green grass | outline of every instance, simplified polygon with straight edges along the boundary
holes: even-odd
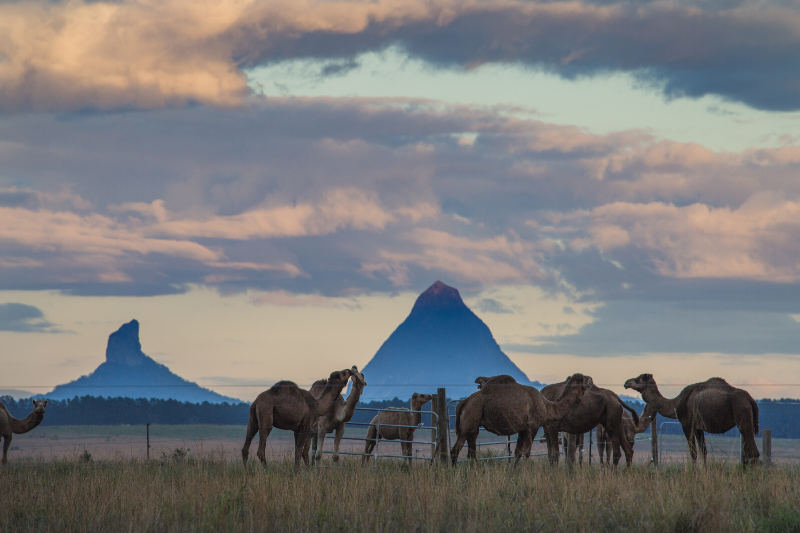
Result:
[[[0,530],[5,531],[380,531],[473,531],[502,530],[551,531],[799,531],[800,522],[800,467],[743,470],[737,466],[713,463],[706,468],[679,466],[657,469],[646,467],[614,470],[593,466],[573,469],[553,468],[541,461],[530,461],[514,471],[503,461],[460,464],[457,468],[417,466],[410,468],[387,460],[377,469],[359,467],[347,460],[341,467],[319,469],[299,468],[287,462],[270,462],[266,469],[252,460],[246,467],[236,463],[198,459],[191,456],[182,460],[138,461],[22,460],[0,470]]]

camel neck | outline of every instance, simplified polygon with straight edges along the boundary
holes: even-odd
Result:
[[[642,392],[642,397],[647,404],[652,406],[658,414],[668,418],[677,418],[676,412],[677,398],[671,399],[665,398],[660,392],[656,386],[648,387]]]
[[[581,396],[577,388],[572,388],[553,403],[542,396],[543,401],[544,400],[547,411],[548,418],[554,421],[567,417],[574,407],[576,405],[580,402]]]
[[[354,381],[352,389],[345,403],[345,416],[347,419],[351,418],[362,393],[364,388],[363,384]]]
[[[420,411],[423,404],[416,405],[412,402],[410,406],[412,411],[411,416],[412,421],[411,425],[417,426],[421,423],[422,417]]]
[[[18,419],[11,417],[10,418],[12,433],[19,434],[27,433],[39,425],[43,419],[43,414],[33,411],[25,419]]]

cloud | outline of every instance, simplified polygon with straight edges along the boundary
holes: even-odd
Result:
[[[0,4],[0,110],[7,112],[176,108],[197,103],[228,108],[242,104],[249,96],[246,68],[294,58],[329,59],[328,75],[351,67],[357,54],[398,46],[438,67],[474,68],[489,62],[519,63],[551,71],[569,78],[618,71],[631,72],[669,97],[715,94],[763,109],[799,109],[800,14],[793,4],[776,1],[725,5],[705,2],[533,2],[509,0],[501,2],[458,2],[454,0],[313,1],[303,0],[233,1],[209,5],[180,0],[153,2],[126,0],[115,2],[16,2]]]
[[[505,314],[510,314],[514,313],[503,304],[503,303],[491,298],[485,298],[478,301],[475,306],[477,310],[484,313]]]
[[[53,324],[45,320],[42,311],[36,307],[19,303],[4,303],[0,305],[0,331],[5,331],[25,333],[37,332],[40,333],[61,333]]]
[[[511,351],[527,353],[565,353],[582,356],[646,355],[657,353],[699,353],[748,355],[769,354],[797,354],[800,343],[800,325],[786,313],[766,313],[756,310],[717,310],[697,309],[683,303],[660,303],[636,301],[616,301],[607,304],[593,311],[594,321],[584,326],[575,334],[538,337],[533,343],[503,346]]]

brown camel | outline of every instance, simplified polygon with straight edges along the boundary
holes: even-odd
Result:
[[[7,453],[12,440],[13,434],[23,434],[28,432],[35,428],[42,422],[48,400],[32,400],[33,406],[33,410],[25,419],[17,419],[12,416],[4,404],[0,402],[0,436],[4,438],[2,461],[2,465],[7,465]]]
[[[318,464],[322,458],[322,451],[326,434],[335,431],[333,457],[334,463],[339,461],[339,448],[346,427],[346,423],[350,421],[364,388],[367,384],[363,374],[359,372],[355,365],[351,368],[353,387],[346,401],[341,394],[336,398],[333,409],[325,415],[319,418],[312,426],[311,458],[312,464]],[[312,385],[310,390],[311,394],[318,398],[323,392],[328,380],[319,380]]]
[[[545,425],[545,433],[550,461],[554,464],[558,463],[559,458],[558,441],[558,433],[562,431],[573,435],[572,441],[577,444],[583,438],[583,434],[594,429],[599,423],[604,426],[610,438],[613,451],[614,465],[618,465],[621,456],[620,445],[625,453],[627,466],[631,467],[633,451],[626,438],[622,438],[622,417],[623,409],[628,410],[632,415],[634,419],[638,424],[638,415],[633,408],[629,407],[612,391],[600,388],[592,384],[584,396],[579,406],[566,417]],[[561,395],[565,382],[548,385],[540,391],[544,397],[553,401]],[[566,451],[574,459],[575,448]]]
[[[755,435],[759,432],[758,406],[748,392],[730,385],[724,379],[714,378],[685,387],[675,399],[664,398],[659,391],[652,374],[642,374],[625,382],[625,388],[632,388],[641,394],[646,406],[639,428],[643,427],[644,422],[649,424],[652,417],[657,413],[668,418],[677,418],[681,424],[688,443],[692,461],[696,462],[698,445],[705,464],[707,457],[707,451],[704,432],[722,434],[737,426],[742,436],[744,464],[758,463],[760,455],[755,442]]]
[[[479,382],[480,389],[457,404],[455,426],[457,439],[451,450],[451,462],[455,466],[460,452],[465,442],[468,442],[468,458],[476,458],[475,444],[481,426],[492,433],[501,436],[518,435],[517,445],[515,449],[515,468],[523,455],[529,457],[532,444],[532,437],[542,425],[567,417],[580,403],[585,392],[592,384],[592,379],[579,373],[569,377],[561,394],[555,402],[549,400],[533,387],[518,384],[513,377],[506,375],[495,376]]]
[[[368,430],[364,453],[362,460],[362,466],[369,459],[369,455],[373,450],[380,439],[401,441],[402,453],[407,459],[410,466],[412,462],[412,443],[416,427],[421,423],[421,413],[413,411],[420,411],[423,405],[432,399],[431,394],[424,394],[414,393],[410,400],[411,410],[404,408],[388,408],[374,417],[371,422]],[[378,425],[380,426],[380,434],[377,430]],[[396,427],[398,426],[412,426],[410,427]]]
[[[257,455],[262,464],[266,464],[265,452],[267,439],[273,427],[293,431],[295,438],[295,464],[299,466],[301,457],[307,466],[309,462],[308,452],[311,438],[311,427],[317,419],[332,410],[336,399],[352,375],[352,370],[347,370],[332,372],[320,397],[316,398],[308,391],[299,388],[295,383],[288,381],[280,381],[266,391],[262,392],[250,406],[249,418],[246,437],[242,452],[243,463],[247,462],[251,442],[258,431],[260,437]]]
[[[641,417],[638,428],[629,413],[623,410],[622,415],[622,435],[632,448],[634,447],[636,434],[646,432],[649,428],[649,424],[643,426]],[[601,464],[605,461],[610,464],[611,460],[612,446],[611,439],[603,425],[599,424],[596,428],[596,436],[598,452]]]

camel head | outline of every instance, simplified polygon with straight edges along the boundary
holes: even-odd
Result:
[[[45,413],[45,409],[48,402],[48,400],[32,400],[33,406],[34,406],[33,411],[38,415],[42,415]]]
[[[563,396],[570,390],[577,388],[580,396],[582,397],[586,390],[590,389],[594,385],[591,377],[580,373],[576,373],[568,377],[562,392],[561,396]]]
[[[482,376],[475,379],[475,382],[477,385],[478,390],[481,390],[484,383],[490,379]]]
[[[428,394],[413,393],[411,399],[410,403],[412,411],[420,410],[421,407],[432,399],[432,395]]]
[[[352,377],[353,373],[351,369],[346,369],[341,371],[335,371],[331,373],[327,381],[327,386],[331,388],[336,388],[340,390],[346,386],[348,381]]]
[[[635,378],[628,379],[623,386],[627,389],[630,388],[640,393],[642,393],[646,388],[651,387],[657,387],[654,379],[652,374],[642,374]]]
[[[359,382],[362,387],[367,385],[364,375],[358,371],[357,366],[353,365],[351,369],[352,378],[354,383]]]

